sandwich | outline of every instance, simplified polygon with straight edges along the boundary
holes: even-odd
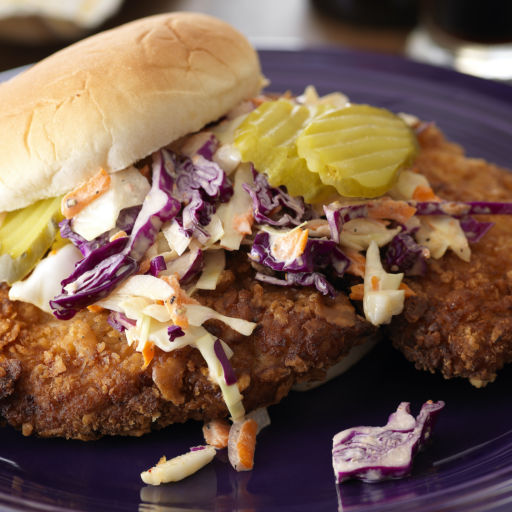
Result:
[[[242,162],[228,139],[238,121],[265,99],[259,96],[264,81],[256,53],[243,36],[225,23],[202,14],[172,13],[139,20],[81,41],[39,63],[0,87],[3,162],[0,174],[0,260],[1,300],[0,413],[4,420],[27,435],[56,436],[89,440],[107,434],[136,435],[189,419],[239,418],[253,410],[280,401],[296,383],[322,380],[329,368],[344,358],[352,348],[377,339],[378,329],[363,319],[344,293],[331,297],[310,286],[283,287],[255,279],[255,262],[248,257],[254,222],[251,194],[277,203],[267,217],[289,231],[286,219],[312,216],[304,202],[262,182],[257,186],[252,164]]]
[[[435,323],[446,299],[434,300],[429,284],[446,264],[454,283],[467,273],[485,273],[486,251],[481,241],[492,223],[475,215],[510,214],[504,194],[471,201],[457,193],[449,194],[451,176],[431,171],[450,167],[438,153],[447,148],[458,154],[462,168],[469,161],[433,127],[415,118],[368,105],[353,104],[339,92],[320,97],[312,86],[299,95],[262,93],[264,81],[256,52],[242,35],[222,21],[200,14],[172,13],[139,20],[81,41],[54,55],[1,86],[0,199],[0,416],[23,433],[90,440],[105,435],[139,435],[189,418],[210,423],[227,416],[236,424],[283,399],[292,388],[306,389],[346,369],[377,341],[383,329],[417,367],[470,379],[474,385],[485,385],[510,358],[510,331],[504,318],[490,337],[491,321],[474,323],[469,315],[454,323],[467,332],[481,327],[480,339],[492,339],[501,352],[484,370],[486,342],[477,350],[445,351],[444,324]],[[477,266],[470,262],[472,252],[484,254]],[[495,170],[496,179],[505,182],[504,171]]]

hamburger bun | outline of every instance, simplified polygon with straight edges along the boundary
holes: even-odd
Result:
[[[243,35],[225,22],[203,14],[178,12],[141,19],[83,40],[53,55],[0,86],[0,124],[3,128],[3,136],[0,142],[0,202],[2,212],[24,207],[40,199],[63,194],[89,178],[102,168],[110,173],[121,170],[181,136],[196,131],[208,123],[216,120],[241,101],[258,93],[263,82],[257,54]]]

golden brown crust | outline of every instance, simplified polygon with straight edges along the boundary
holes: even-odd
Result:
[[[25,206],[41,198],[57,196],[73,188],[102,168],[110,172],[122,169],[181,136],[195,131],[220,117],[242,100],[257,94],[262,84],[257,54],[244,37],[227,23],[203,14],[187,13],[172,13],[145,18],[93,36],[56,53],[10,81],[0,85],[0,127],[2,131],[0,142],[0,210],[7,211]]]
[[[407,283],[418,295],[406,301],[404,313],[393,321],[389,331],[393,342],[418,369],[441,372],[445,378],[459,377],[468,378],[475,386],[482,386],[494,380],[498,371],[512,359],[512,218],[508,216],[493,216],[479,219],[495,222],[495,226],[477,243],[471,246],[472,254],[470,263],[465,263],[452,254],[446,254],[441,260],[431,261],[425,278],[408,278]],[[439,196],[451,200],[465,200],[512,201],[512,173],[479,159],[467,158],[460,147],[448,142],[433,125],[419,136],[422,149],[417,162],[418,169],[426,176]]]

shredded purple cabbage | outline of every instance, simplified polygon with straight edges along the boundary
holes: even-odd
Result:
[[[170,275],[174,274],[178,274],[178,277],[181,284],[187,284],[202,271],[204,264],[203,252],[198,249],[192,251],[188,251],[174,260],[168,262],[166,274]]]
[[[265,224],[274,226],[287,227],[296,226],[314,217],[312,209],[305,204],[302,197],[293,197],[288,194],[284,186],[276,188],[269,185],[264,173],[259,173],[253,169],[254,185],[243,184],[243,187],[250,196],[253,203],[253,213],[255,221],[260,224]]]
[[[345,256],[337,244],[333,240],[309,238],[303,253],[297,258],[289,262],[277,260],[271,253],[271,235],[266,232],[260,232],[255,237],[249,256],[252,260],[265,266],[275,271],[300,272],[310,272],[331,267],[335,270],[338,277],[342,277],[346,269],[350,265],[350,260]]]
[[[368,208],[367,204],[343,206],[337,208],[332,205],[324,206],[324,212],[330,228],[332,240],[339,244],[340,241],[340,234],[345,223],[356,218],[364,218],[368,216]]]
[[[55,316],[63,321],[72,318],[77,311],[107,296],[114,287],[136,272],[138,264],[134,259],[125,254],[123,250],[127,247],[128,237],[118,239],[92,251],[85,258],[78,262],[72,274],[62,281],[62,293],[49,302],[54,312]]]
[[[167,269],[167,266],[164,257],[161,255],[154,257],[150,262],[150,265],[149,274],[155,277],[158,277],[158,274],[162,271]]]
[[[214,352],[222,367],[226,384],[229,385],[236,384],[237,380],[235,373],[231,365],[222,345],[221,341],[218,338],[214,343]]]
[[[465,234],[465,235],[469,243],[475,243],[481,240],[484,235],[494,226],[494,222],[485,222],[479,221],[469,216],[467,216],[460,219],[460,225]]]
[[[490,202],[480,201],[468,202],[446,201],[434,202],[436,201],[427,201],[425,202],[410,202],[410,204],[416,208],[416,215],[447,215],[459,219],[461,227],[470,243],[476,243],[491,229],[494,223],[478,221],[469,215],[508,215],[512,214],[512,203],[500,202]]]
[[[314,287],[324,295],[327,295],[334,298],[336,295],[336,291],[332,285],[329,282],[326,276],[319,272],[299,273],[286,273],[283,278],[269,275],[259,272],[255,273],[255,279],[270,284],[287,287],[292,286],[303,286]]]
[[[184,336],[185,334],[181,327],[180,327],[176,325],[172,325],[168,327],[167,331],[169,338],[169,339],[172,343],[176,338]]]
[[[125,251],[129,256],[138,261],[141,259],[149,247],[153,244],[160,229],[163,223],[171,220],[177,215],[181,207],[180,202],[172,196],[174,182],[172,171],[168,166],[163,150],[154,154],[152,170],[152,185],[150,190],[143,203],[141,210],[136,219],[130,238],[129,243]]]
[[[128,277],[136,272],[138,268],[138,262],[153,243],[163,223],[175,217],[181,206],[179,202],[171,196],[174,181],[166,166],[162,152],[158,152],[154,160],[152,169],[153,177],[151,189],[146,197],[134,223],[130,236],[116,239],[92,250],[86,257],[77,264],[72,274],[61,282],[62,288],[62,293],[49,302],[56,317],[64,320],[72,318],[78,310],[87,306],[107,296],[114,288]]]
[[[128,236],[131,232],[137,216],[142,206],[138,205],[121,210],[116,223],[116,227],[108,231],[89,241],[84,238],[72,229],[72,219],[65,219],[59,223],[60,233],[61,237],[70,240],[81,252],[83,256],[86,256],[96,249],[106,244],[112,236],[121,231],[125,231]]]
[[[209,159],[204,155],[210,155],[209,151],[203,146],[204,151],[193,158],[181,157],[165,149],[165,157],[168,165],[173,167],[173,172],[176,180],[175,195],[184,205],[176,219],[182,232],[189,238],[194,237],[198,239],[200,243],[204,243],[210,238],[204,228],[211,222],[211,216],[215,213],[218,204],[229,201],[233,193],[233,187],[228,177],[219,165]]]
[[[205,450],[207,448],[204,446],[192,446],[194,447],[190,447],[190,452],[201,451],[201,450]]]
[[[271,253],[271,237],[269,233],[265,232],[260,232],[255,236],[249,256],[253,261],[268,267],[275,271],[282,271],[309,272],[313,270],[313,263],[306,250],[304,252],[301,256],[289,262],[277,260]]]
[[[345,255],[337,244],[331,240],[321,239],[308,239],[304,253],[307,259],[311,262],[309,266],[312,266],[315,271],[321,270],[326,272],[333,271],[336,277],[341,278],[350,264],[349,258]]]
[[[399,232],[383,249],[383,264],[386,269],[391,272],[402,272],[408,276],[419,276],[425,274],[427,267],[425,252],[425,248],[417,243],[411,234],[406,232]]]
[[[260,272],[256,272],[255,275],[255,279],[269,284],[280,286],[292,286],[292,282],[288,281],[284,278],[280,278],[275,275],[271,275]]]
[[[286,280],[295,286],[303,286],[314,287],[325,296],[336,297],[336,291],[332,285],[329,282],[324,274],[317,272],[313,272],[309,273],[286,273]]]
[[[335,278],[342,278],[351,261],[345,256],[338,245],[333,240],[309,238],[303,253],[297,258],[288,262],[277,260],[271,252],[271,235],[266,232],[260,232],[255,236],[249,257],[255,262],[265,266],[276,272],[286,272],[286,276],[282,278],[277,276],[270,281],[265,274],[257,274],[256,278],[263,281],[282,286],[300,285],[305,286],[314,286],[317,290],[326,295],[335,296],[335,291],[324,273],[333,273]]]
[[[416,420],[410,413],[410,403],[402,402],[394,413],[389,416],[388,423],[383,427],[356,427],[345,430],[334,436],[332,453],[334,470],[337,483],[353,478],[359,479],[367,482],[375,482],[392,478],[400,478],[407,475],[411,472],[413,458],[429,438],[439,413],[445,405],[443,401],[435,402],[425,402]]]
[[[192,159],[179,156],[165,149],[153,154],[152,186],[141,207],[123,212],[118,221],[117,230],[126,231],[129,236],[109,243],[110,232],[104,233],[89,243],[73,231],[69,220],[61,224],[62,236],[70,239],[81,251],[85,257],[76,267],[72,275],[62,282],[63,289],[61,294],[50,302],[56,316],[61,319],[69,319],[81,308],[93,303],[109,294],[113,288],[137,270],[139,261],[154,242],[162,224],[175,218],[188,236],[195,236],[204,242],[209,236],[204,229],[209,223],[218,203],[228,201],[233,193],[233,188],[225,173],[215,162],[209,161],[206,157],[213,155],[216,142],[213,138],[200,148],[201,153]],[[199,255],[182,278],[181,282],[188,282],[202,269],[202,259]],[[151,262],[150,272],[154,274],[164,269],[162,260]]]
[[[107,318],[107,321],[112,327],[120,332],[124,332],[127,329],[136,325],[136,321],[130,319],[120,312],[112,311]]]
[[[96,249],[105,243],[104,234],[90,241],[88,241],[80,235],[72,230],[72,219],[65,219],[59,223],[60,234],[62,238],[70,240],[81,252],[83,256],[86,256],[95,249]]]
[[[124,231],[129,235],[131,233],[141,209],[142,209],[142,205],[131,206],[120,211],[118,218],[116,222],[116,231]]]
[[[409,203],[416,208],[416,215],[447,215],[455,217],[462,217],[468,215],[508,215],[512,214],[512,203],[500,202],[494,202],[476,201],[472,202],[444,201],[437,202],[433,201],[418,202],[412,201]]]
[[[211,133],[208,138],[200,148],[198,148],[196,152],[203,157],[208,160],[212,160],[214,154],[220,146],[220,142],[215,135]]]

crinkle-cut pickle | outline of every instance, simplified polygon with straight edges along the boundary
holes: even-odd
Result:
[[[10,284],[26,276],[53,244],[58,228],[58,222],[63,218],[60,209],[61,197],[40,200],[29,207],[7,213],[5,218],[0,228],[0,255],[9,255],[12,259],[12,266],[8,276],[0,275],[0,281],[5,280]]]
[[[401,169],[411,164],[417,150],[417,145],[415,135],[402,119],[387,110],[367,105],[357,105],[353,104],[347,107],[329,111],[311,120],[298,137],[296,143],[299,156],[305,159],[309,170],[318,174],[323,184],[334,186],[340,195],[351,197],[376,197],[385,193],[394,183]]]
[[[235,134],[235,144],[238,148],[244,161],[251,161],[257,170],[266,174],[270,185],[275,186],[285,185],[290,194],[296,196],[303,196],[306,201],[311,203],[322,202],[335,193],[333,188],[322,183],[319,175],[310,171],[305,161],[297,155],[296,139],[310,120],[314,112],[307,107],[295,104],[285,98],[274,101],[265,102],[247,116],[238,128]],[[318,106],[324,111],[329,106]]]

